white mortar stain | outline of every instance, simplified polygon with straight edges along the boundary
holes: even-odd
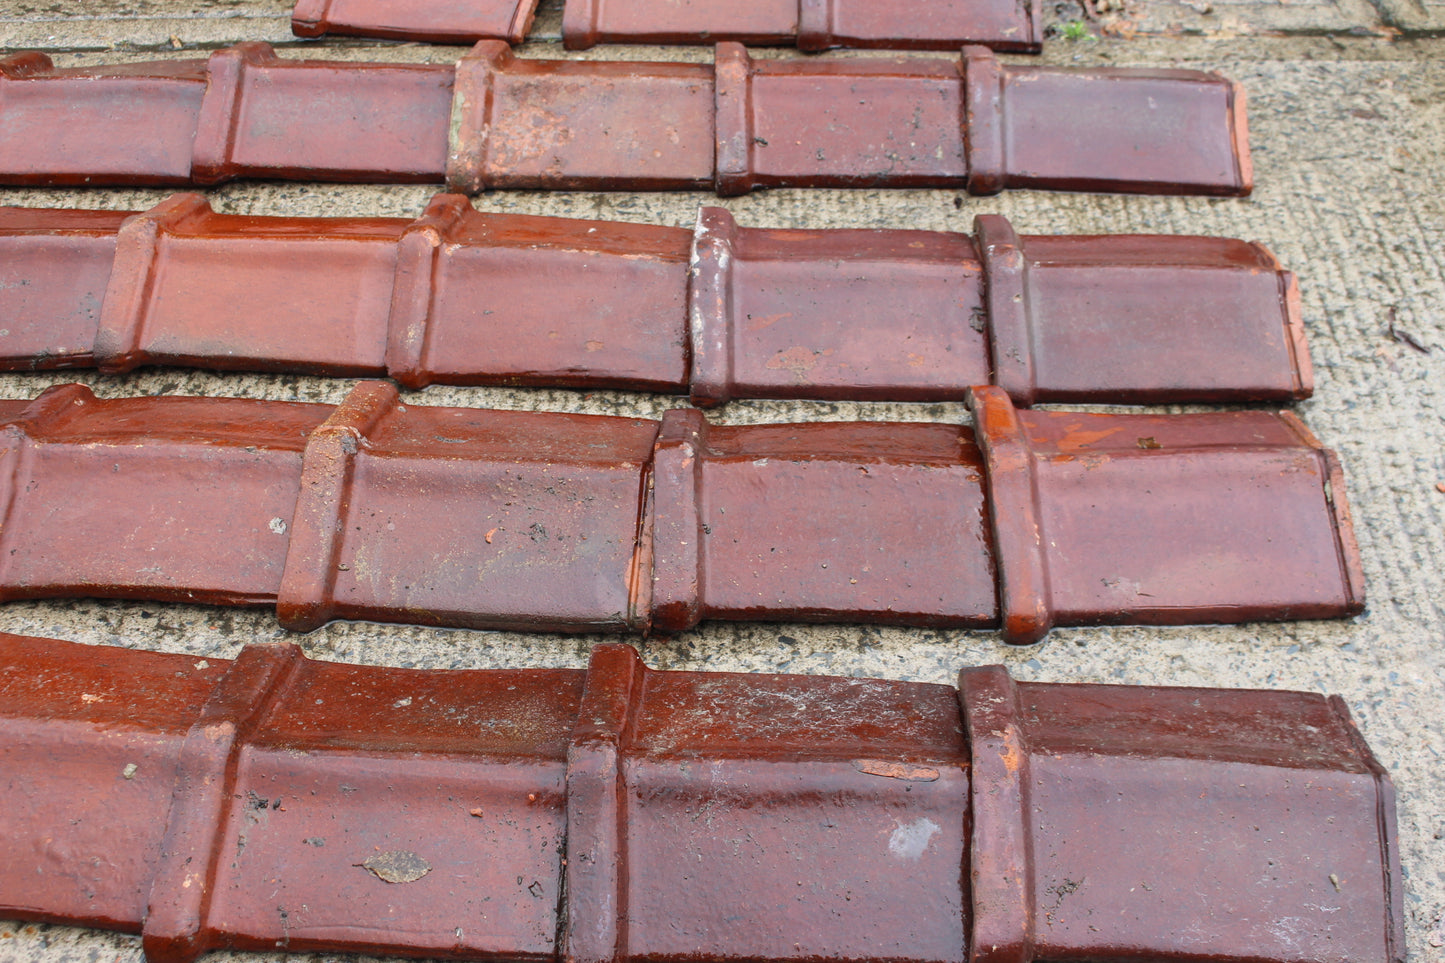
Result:
[[[888,846],[889,854],[898,859],[906,861],[917,861],[926,849],[931,838],[940,831],[940,827],[930,819],[920,818],[907,823],[900,823],[891,835]]]

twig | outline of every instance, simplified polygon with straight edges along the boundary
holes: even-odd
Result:
[[[1395,306],[1387,308],[1388,328],[1388,335],[1392,340],[1406,345],[1423,354],[1429,354],[1432,349],[1405,331],[1396,328],[1397,313]]]

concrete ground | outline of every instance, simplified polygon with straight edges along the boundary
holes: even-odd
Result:
[[[1057,32],[1045,59],[1079,65],[1178,65],[1217,69],[1247,85],[1257,188],[1248,200],[1017,193],[979,200],[949,191],[769,191],[725,202],[746,226],[968,228],[977,212],[1002,212],[1026,233],[1160,232],[1230,235],[1262,241],[1299,274],[1318,391],[1297,410],[1318,436],[1342,454],[1367,580],[1369,609],[1355,621],[1199,627],[1059,630],[1036,648],[1008,649],[987,633],[918,631],[861,626],[717,625],[642,647],[654,667],[854,675],[951,682],[962,665],[1005,662],[1018,679],[1299,689],[1341,694],[1398,787],[1409,960],[1445,960],[1445,458],[1445,39],[1445,5],[1408,0],[1092,0],[1088,14],[1072,0],[1059,0],[1047,13]],[[264,39],[322,57],[448,61],[456,48],[294,42],[286,25],[290,0],[2,0],[0,48],[50,50],[63,65],[195,55],[234,41]],[[0,631],[227,657],[245,642],[281,638],[272,614],[171,605],[63,600],[0,606]],[[417,667],[581,666],[594,639],[336,623],[298,640],[312,657]],[[350,383],[295,377],[147,370],[126,378],[39,374],[0,377],[0,397],[32,397],[53,382],[84,380],[105,396],[193,393],[338,402]],[[270,214],[415,216],[432,192],[430,188],[240,183],[213,192],[220,211]],[[512,194],[482,196],[480,209],[690,225],[704,194]],[[679,400],[626,394],[433,388],[422,393],[422,403],[657,416]],[[141,960],[138,940],[89,930],[0,923],[0,961]],[[716,417],[732,423],[817,419],[959,420],[962,406],[737,402]],[[0,190],[0,204],[135,209],[153,205],[166,191],[44,191]],[[706,58],[707,52],[599,49],[588,56]],[[559,18],[551,7],[539,19],[536,37],[555,39]],[[535,43],[523,55],[563,56],[557,45]]]

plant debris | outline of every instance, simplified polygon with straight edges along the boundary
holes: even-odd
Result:
[[[1388,325],[1387,329],[1388,335],[1392,340],[1406,345],[1423,354],[1429,354],[1431,350],[1429,346],[1425,345],[1408,332],[1396,328],[1397,313],[1395,307],[1391,306],[1387,310]]]
[[[427,875],[431,870],[431,865],[416,853],[409,851],[387,851],[371,857],[359,864],[353,864],[364,868],[385,882],[396,884],[413,882]]]

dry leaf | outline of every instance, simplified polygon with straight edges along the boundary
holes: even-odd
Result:
[[[430,864],[416,853],[408,851],[388,851],[372,856],[359,865],[387,883],[407,883],[416,881],[427,875],[431,870]]]

